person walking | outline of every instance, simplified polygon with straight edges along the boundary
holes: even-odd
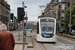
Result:
[[[5,24],[1,24],[3,25],[0,25],[0,31],[1,29],[0,34],[0,50],[14,50],[15,42],[13,35],[11,32],[7,31],[7,28]]]
[[[33,33],[31,28],[30,31],[31,35]]]

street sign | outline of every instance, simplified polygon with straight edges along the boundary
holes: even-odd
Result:
[[[24,17],[24,20],[28,20],[28,17]]]

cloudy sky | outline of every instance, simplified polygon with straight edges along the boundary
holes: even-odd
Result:
[[[52,0],[6,0],[11,7],[10,6],[11,10],[12,11],[10,12],[15,14],[13,15],[17,17],[17,7],[22,7],[22,1],[24,1],[24,4],[28,7],[26,8],[25,9],[26,13],[27,11],[28,21],[37,21],[37,17],[42,14],[40,13],[42,12],[39,6],[41,5],[45,5],[46,7],[47,3],[48,3]],[[42,10],[44,9],[43,7]]]

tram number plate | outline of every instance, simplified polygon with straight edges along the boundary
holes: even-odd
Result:
[[[47,37],[50,37],[50,35],[47,35]]]

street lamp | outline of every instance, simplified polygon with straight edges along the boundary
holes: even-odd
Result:
[[[26,35],[26,30],[24,30],[24,18],[23,20],[23,50],[24,50],[25,45],[26,41],[24,40],[26,40],[25,33]],[[25,8],[27,8],[27,6],[24,6],[24,0],[22,3],[22,7]]]

